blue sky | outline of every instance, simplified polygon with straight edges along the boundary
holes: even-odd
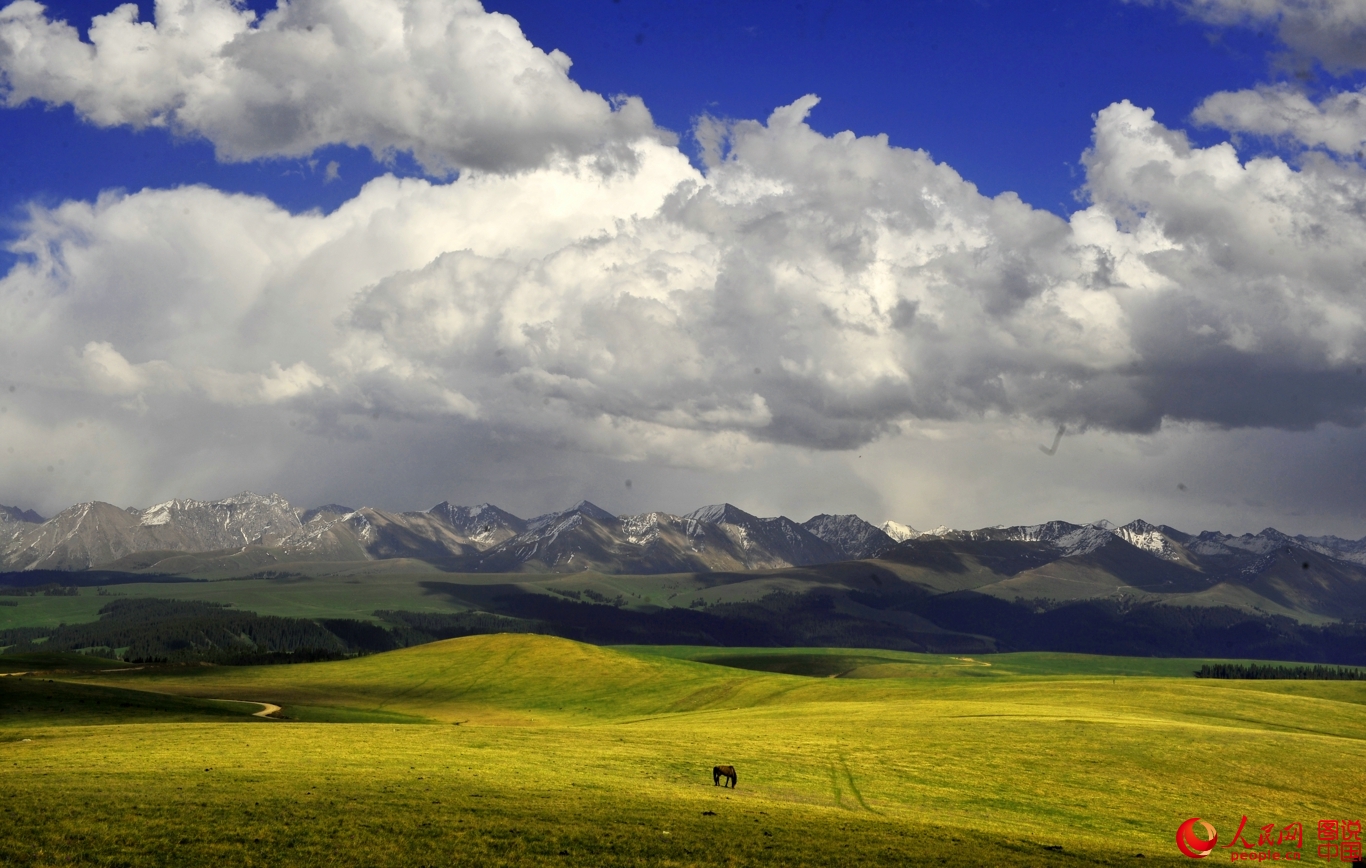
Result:
[[[1366,300],[1358,276],[1366,255],[1366,9],[1351,0],[1093,0],[1085,2],[737,3],[300,0],[287,8],[212,0],[176,0],[131,20],[96,2],[0,5],[0,205],[9,252],[1,255],[0,501],[51,512],[79,499],[135,504],[251,489],[280,491],[292,500],[406,508],[490,500],[527,515],[588,497],[615,511],[684,510],[726,499],[759,513],[853,512],[920,525],[1142,518],[1197,529],[1365,532]]]
[[[675,3],[599,0],[572,4],[533,1],[490,3],[486,8],[514,16],[535,46],[562,49],[573,59],[572,78],[589,91],[641,95],[660,125],[686,136],[698,114],[756,119],[808,92],[824,100],[811,119],[812,127],[828,134],[848,129],[862,135],[885,133],[895,146],[922,149],[952,166],[989,196],[1012,190],[1034,206],[1065,214],[1076,208],[1079,154],[1090,144],[1093,113],[1122,98],[1154,109],[1166,123],[1186,127],[1202,143],[1228,138],[1224,131],[1192,128],[1185,119],[1205,95],[1272,79],[1277,42],[1265,29],[1211,27],[1172,7],[1154,8],[1116,2],[811,2]],[[263,194],[290,210],[334,209],[379,173],[421,171],[408,160],[379,164],[362,148],[325,147],[311,159],[220,165],[208,143],[155,130],[99,129],[79,120],[71,109],[32,104],[0,116],[0,191],[8,214],[33,200],[91,199],[104,189],[206,183],[221,189]],[[48,13],[82,28],[112,5],[98,2],[51,2]],[[336,159],[340,178],[325,183],[324,166]],[[153,20],[152,3],[138,4],[142,21]],[[257,2],[245,5],[264,13],[274,4]]]

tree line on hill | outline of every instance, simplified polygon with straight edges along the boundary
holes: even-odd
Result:
[[[1266,665],[1260,664],[1219,664],[1203,664],[1194,674],[1198,678],[1256,680],[1366,680],[1366,670],[1351,667]]]

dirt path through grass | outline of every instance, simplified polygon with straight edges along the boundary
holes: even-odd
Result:
[[[279,719],[271,716],[281,712],[283,707],[270,703],[255,701],[228,699],[217,699],[208,701],[254,704],[261,706],[262,710],[253,713],[252,716],[268,719]]]

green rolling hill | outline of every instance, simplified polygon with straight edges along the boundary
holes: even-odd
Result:
[[[1357,770],[1366,759],[1366,683],[1345,681],[1209,681],[1190,677],[1200,662],[1031,653],[977,657],[838,649],[601,648],[552,637],[508,634],[466,637],[352,660],[265,667],[180,666],[0,677],[0,696],[23,698],[25,712],[0,716],[0,793],[0,860],[18,864],[98,863],[411,865],[416,864],[599,865],[983,864],[1068,865],[1182,863],[1172,841],[1177,825],[1192,815],[1205,818],[1228,840],[1241,816],[1280,826],[1359,815]],[[713,787],[710,768],[732,763],[740,776],[735,790]],[[277,721],[250,716],[262,702],[283,706]]]

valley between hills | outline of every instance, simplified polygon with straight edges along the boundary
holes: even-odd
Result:
[[[331,505],[301,510],[280,497],[246,493],[218,501],[177,500],[140,510],[93,502],[74,506],[50,519],[14,507],[0,509],[0,646],[13,653],[77,649],[131,660],[214,660],[317,659],[388,650],[467,635],[502,632],[539,633],[599,644],[870,647],[929,653],[1029,651],[1263,659],[1339,664],[1366,664],[1366,540],[1286,535],[1272,529],[1238,536],[1209,531],[1193,534],[1148,522],[1039,525],[921,532],[895,521],[876,526],[855,515],[818,515],[804,522],[755,516],[727,503],[684,514],[613,515],[590,503],[526,520],[491,505],[465,507],[442,503],[423,513]]]

